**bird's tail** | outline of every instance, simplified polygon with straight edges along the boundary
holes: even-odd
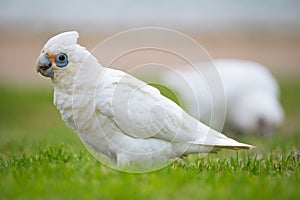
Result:
[[[218,140],[217,140],[215,145],[214,146],[214,147],[224,149],[231,149],[235,150],[242,149],[253,149],[256,147],[248,144],[237,142],[236,140],[229,138],[225,136],[225,138],[218,138]]]
[[[211,128],[206,136],[206,137],[200,139],[196,139],[193,141],[189,143],[194,144],[196,144],[204,146],[212,146],[218,149],[231,149],[235,150],[242,149],[253,149],[256,147],[248,144],[242,143],[241,143],[222,134],[212,129]]]

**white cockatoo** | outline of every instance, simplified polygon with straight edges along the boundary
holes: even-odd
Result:
[[[271,135],[274,131],[283,121],[283,111],[279,99],[279,88],[277,82],[267,68],[260,64],[251,61],[227,59],[222,59],[211,62],[202,62],[193,67],[181,67],[175,74],[168,71],[161,73],[160,82],[175,92],[179,97],[186,111],[194,117],[216,129],[221,131],[222,127],[215,125],[223,121],[225,130],[238,133],[257,133],[263,135]],[[225,98],[214,99],[209,88],[217,88],[211,87],[219,76],[223,87],[217,87],[219,93],[224,94]],[[213,107],[215,111],[214,117],[212,117],[212,111]],[[206,74],[201,77],[201,73]],[[219,112],[225,112],[225,115]]]
[[[73,129],[80,138],[82,142],[94,151],[106,156],[117,167],[138,165],[142,170],[149,170],[154,166],[166,164],[169,159],[189,154],[214,152],[223,148],[228,149],[252,149],[251,145],[240,143],[210,128],[189,115],[173,102],[160,94],[159,90],[122,71],[106,68],[100,65],[95,57],[87,50],[77,43],[78,33],[74,31],[59,34],[51,38],[45,45],[37,61],[37,71],[44,76],[51,78],[54,86],[54,102],[67,126]]]

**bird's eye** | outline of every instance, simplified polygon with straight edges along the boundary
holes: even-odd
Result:
[[[67,66],[68,62],[68,58],[66,54],[62,53],[61,53],[57,55],[55,59],[56,65],[58,67],[63,67]]]

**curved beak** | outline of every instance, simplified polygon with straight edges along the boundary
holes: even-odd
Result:
[[[48,77],[53,77],[54,75],[54,71],[52,67],[51,61],[49,59],[46,55],[42,53],[39,57],[36,63],[36,68],[38,73],[41,73],[43,76]]]

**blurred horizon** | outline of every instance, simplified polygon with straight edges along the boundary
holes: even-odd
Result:
[[[99,1],[95,0],[82,2],[69,0],[63,1],[39,1],[38,3],[34,0],[21,1],[13,0],[10,1],[2,0],[0,10],[0,26],[7,28],[26,28],[30,25],[31,30],[41,31],[64,28],[64,29],[85,28],[96,30],[117,30],[145,26],[150,26],[180,29],[194,31],[214,31],[226,29],[242,29],[249,30],[253,29],[289,31],[285,29],[300,30],[300,1],[294,0],[254,0],[250,1],[218,0],[207,1],[203,0],[193,0],[183,1],[175,0],[171,2],[155,0],[150,2],[146,1],[119,0],[111,1]],[[29,25],[28,22],[34,22]]]
[[[298,76],[300,71],[300,1],[294,0],[254,0],[250,1],[246,0],[239,1],[231,0],[214,0],[210,1],[198,0],[181,1],[177,0],[171,2],[167,1],[132,1],[128,0],[106,1],[73,1],[69,0],[63,1],[38,1],[30,0],[24,1],[10,0],[0,0],[0,40],[1,44],[0,51],[2,58],[0,62],[0,68],[2,72],[0,76],[1,82],[8,83],[20,82],[21,84],[33,82],[42,83],[46,80],[35,73],[35,63],[40,51],[47,40],[54,35],[69,30],[77,30],[80,35],[79,43],[91,50],[100,42],[117,33],[128,29],[144,27],[160,27],[172,29],[182,32],[193,38],[205,48],[213,59],[224,58],[242,59],[256,61],[268,67],[272,72],[279,76]],[[124,68],[135,63],[126,59],[120,68]],[[125,41],[112,48],[119,48],[129,44]]]

